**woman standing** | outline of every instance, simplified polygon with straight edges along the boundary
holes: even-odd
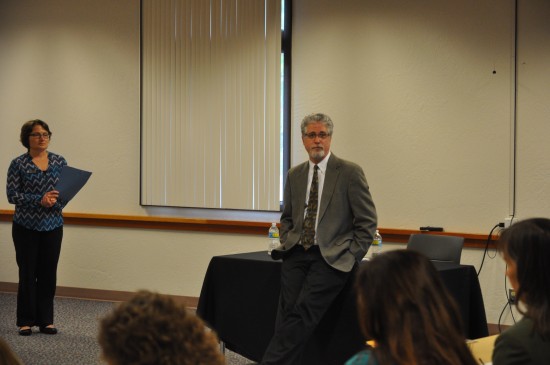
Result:
[[[540,365],[550,365],[550,223],[550,219],[544,218],[533,218],[518,222],[507,229],[501,234],[498,246],[506,263],[506,275],[516,293],[516,305],[523,318],[517,323],[502,333],[496,340],[493,355],[493,365],[527,364]]]
[[[37,119],[26,122],[21,129],[20,140],[27,152],[11,161],[7,176],[7,196],[10,203],[15,205],[13,220],[12,233],[16,254],[16,259],[19,270],[19,280],[17,300],[17,324],[20,336],[31,336],[33,326],[38,326],[41,333],[56,334],[57,330],[54,325],[53,304],[56,287],[56,275],[63,233],[63,223],[62,210],[66,203],[58,199],[59,194],[54,188],[59,178],[62,169],[67,163],[62,156],[49,152],[48,148],[52,134],[46,122]]]

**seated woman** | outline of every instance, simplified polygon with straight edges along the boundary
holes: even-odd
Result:
[[[527,364],[546,365],[550,364],[550,220],[545,218],[534,218],[521,221],[504,230],[499,240],[498,247],[507,265],[506,274],[516,293],[517,310],[523,314],[523,318],[517,323],[502,333],[496,340],[493,355],[493,365]]]
[[[357,354],[346,362],[346,365],[413,365],[417,364],[450,365],[472,365],[477,364],[467,346],[463,335],[461,318],[456,304],[442,282],[436,269],[426,257],[414,251],[404,250],[388,251],[377,256],[361,268],[356,279],[356,286],[360,327],[367,340],[374,340],[375,345]]]
[[[207,329],[201,319],[168,296],[146,291],[139,291],[132,299],[119,305],[100,322],[99,343],[102,350],[102,357],[110,365],[132,364],[137,365],[222,365],[226,362],[219,348],[216,335]]]

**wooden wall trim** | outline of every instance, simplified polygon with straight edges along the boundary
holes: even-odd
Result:
[[[234,233],[264,236],[272,222],[242,221],[189,218],[162,217],[97,214],[77,213],[64,213],[64,220],[66,225],[76,225],[102,227],[110,227],[144,229],[172,230],[189,231]],[[487,240],[487,235],[456,232],[422,232],[418,230],[409,230],[385,228],[380,228],[380,232],[386,242],[404,243],[408,242],[409,236],[416,233],[431,234],[438,234],[454,236],[460,236],[465,238],[465,247],[476,248],[484,248]],[[14,210],[0,210],[0,221],[11,222]],[[494,249],[494,242],[498,235],[493,235],[489,247]]]
[[[266,235],[271,222],[262,222],[223,220],[192,218],[162,217],[156,216],[142,216],[120,215],[76,213],[63,213],[64,219],[66,225],[77,225],[103,227],[134,228],[141,229],[176,230],[187,231],[202,231],[232,233],[251,234]],[[12,221],[13,210],[0,210],[0,221]]]
[[[384,240],[391,242],[402,243],[406,244],[408,241],[411,234],[420,234],[438,235],[457,236],[465,238],[464,246],[471,248],[485,248],[487,241],[488,235],[466,233],[460,232],[426,232],[418,230],[388,229],[381,228],[379,231],[382,235]],[[498,235],[493,234],[489,243],[489,248],[495,249],[495,243],[498,238]]]
[[[511,325],[497,324],[488,323],[488,327],[489,335],[497,335],[501,333],[503,331],[511,327]]]

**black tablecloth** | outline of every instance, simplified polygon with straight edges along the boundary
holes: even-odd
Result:
[[[273,260],[265,251],[213,257],[209,265],[202,288],[196,313],[205,320],[210,327],[214,329],[227,348],[252,360],[259,362],[273,334],[280,287],[280,272],[281,262]],[[309,342],[305,351],[304,361],[308,364],[342,364],[352,355],[364,348],[364,340],[360,332],[357,320],[355,297],[351,280],[327,313]],[[483,301],[475,269],[471,266],[436,262],[435,264],[445,284],[459,304],[468,338],[477,338],[487,336],[488,332]]]

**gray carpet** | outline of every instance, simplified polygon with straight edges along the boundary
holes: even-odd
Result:
[[[16,302],[16,295],[11,293],[0,293],[0,335],[10,346],[26,365],[85,365],[104,364],[100,359],[100,350],[97,340],[98,320],[111,310],[113,303],[107,302],[61,298],[55,298],[55,322],[60,332],[56,335],[47,335],[39,333],[37,328],[33,329],[34,333],[27,337],[19,336],[15,324]],[[226,351],[226,365],[252,365],[256,363],[230,351]]]

